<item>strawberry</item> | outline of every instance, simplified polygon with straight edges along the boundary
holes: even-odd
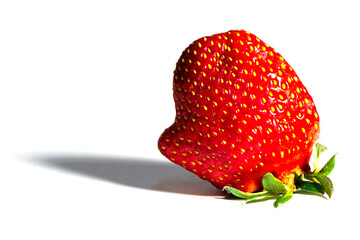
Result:
[[[158,147],[161,153],[173,162],[192,172],[201,178],[208,181],[218,188],[231,187],[243,193],[257,192],[264,190],[264,176],[269,173],[289,188],[294,188],[294,177],[310,171],[309,163],[314,144],[319,136],[319,117],[312,98],[294,70],[280,54],[253,34],[242,30],[235,30],[201,38],[195,41],[184,50],[176,65],[173,81],[173,94],[176,110],[175,122],[163,132],[158,141]]]

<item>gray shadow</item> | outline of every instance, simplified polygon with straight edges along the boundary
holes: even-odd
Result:
[[[213,196],[224,196],[224,193],[210,184],[184,169],[166,160],[162,161],[158,160],[147,159],[132,157],[116,157],[87,154],[29,154],[24,158],[29,162],[34,163],[44,167],[59,171],[91,178],[132,187],[150,190],[194,195]]]

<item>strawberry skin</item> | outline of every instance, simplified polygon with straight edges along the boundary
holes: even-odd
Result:
[[[231,186],[245,192],[262,191],[261,178],[268,172],[286,182],[286,175],[291,172],[301,173],[310,171],[309,161],[313,146],[319,135],[319,117],[312,98],[293,69],[278,52],[251,33],[241,30],[234,30],[198,39],[185,49],[177,63],[173,80],[173,88],[176,111],[175,122],[163,132],[158,141],[158,148],[164,156],[219,188]]]

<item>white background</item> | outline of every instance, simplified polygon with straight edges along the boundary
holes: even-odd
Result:
[[[150,239],[180,239],[261,238],[274,239],[283,238],[302,239],[306,237],[359,237],[357,217],[360,213],[358,184],[359,154],[355,152],[359,147],[359,64],[360,46],[358,5],[356,1],[161,1],[38,1],[14,1],[0,2],[0,239]],[[294,68],[313,97],[321,119],[321,142],[328,147],[323,163],[334,153],[339,152],[334,172],[330,176],[334,182],[335,192],[331,200],[308,196],[296,196],[282,208],[274,209],[271,202],[244,205],[240,202],[224,200],[224,194],[166,159],[157,151],[157,140],[162,131],[172,123],[175,111],[172,96],[172,73],[180,53],[195,39],[231,29],[244,29],[253,33],[280,52]]]

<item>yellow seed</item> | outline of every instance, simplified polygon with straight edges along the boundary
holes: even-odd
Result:
[[[284,158],[284,152],[283,151],[279,152],[281,153],[281,158]]]

